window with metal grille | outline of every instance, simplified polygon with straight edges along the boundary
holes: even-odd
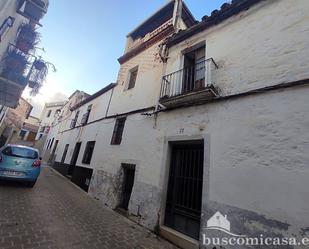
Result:
[[[131,68],[130,73],[128,88],[126,89],[131,89],[135,87],[135,84],[138,72],[138,67],[136,67],[132,69]]]
[[[86,146],[83,158],[82,163],[86,164],[90,164],[94,148],[95,144],[95,141],[88,141],[86,145]]]
[[[115,124],[112,138],[111,143],[113,145],[117,145],[121,144],[123,131],[124,129],[126,118],[127,117],[124,117],[116,119],[116,123]]]

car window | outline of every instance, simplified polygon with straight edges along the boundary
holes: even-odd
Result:
[[[9,146],[2,150],[2,152],[4,155],[18,157],[32,159],[37,159],[38,157],[38,153],[35,151],[27,148],[15,147],[13,147]]]

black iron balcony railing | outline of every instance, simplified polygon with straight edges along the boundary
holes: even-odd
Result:
[[[186,94],[197,91],[200,91],[212,86],[214,82],[213,81],[213,74],[214,70],[218,68],[218,67],[213,58],[211,58],[198,63],[193,66],[184,68],[175,72],[163,76],[160,95],[160,99],[165,99],[177,96]]]

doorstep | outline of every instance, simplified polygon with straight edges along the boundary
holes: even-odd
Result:
[[[199,242],[196,240],[183,234],[165,226],[160,226],[160,235],[164,238],[183,249],[199,249]]]

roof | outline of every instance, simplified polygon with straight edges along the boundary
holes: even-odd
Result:
[[[132,31],[126,36],[130,36],[134,39],[138,38],[139,37],[144,37],[146,34],[151,32],[166,22],[173,17],[174,6],[175,4],[175,0],[172,0],[167,3],[158,10],[148,18]],[[196,21],[194,17],[188,8],[185,3],[183,3],[182,16],[183,19],[187,26],[190,27],[195,24]]]
[[[68,99],[70,99],[77,93],[82,93],[86,96],[90,96],[91,95],[83,91],[77,90],[75,91],[70,95]]]
[[[70,109],[72,111],[76,110],[76,109],[85,104],[100,96],[110,90],[114,88],[117,84],[115,83],[110,83],[110,84],[100,90],[92,95],[91,95],[87,98],[77,104]]]
[[[30,117],[39,121],[40,121],[40,118],[30,115],[29,117],[30,119]]]
[[[68,102],[66,101],[59,101],[57,102],[53,102],[45,103],[46,108],[47,107],[52,107],[63,106]]]
[[[254,5],[260,2],[266,0],[234,0],[230,3],[224,3],[219,10],[213,10],[210,16],[204,16],[201,22],[183,31],[181,31],[171,37],[167,42],[167,46],[170,47],[183,41],[194,35],[220,23],[237,14],[243,11],[247,10]]]
[[[134,40],[140,37],[144,37],[147,34],[152,32],[162,26],[162,30],[151,37],[136,47],[131,49],[119,58],[118,59],[119,63],[122,64],[151,46],[161,40],[174,33],[175,31],[172,23],[168,25],[164,26],[167,22],[173,18],[173,14],[174,10],[175,0],[170,1],[162,7],[150,17],[147,19],[130,33],[126,36],[131,36]],[[197,22],[184,2],[182,5],[182,11],[181,16],[187,27],[191,27]]]

